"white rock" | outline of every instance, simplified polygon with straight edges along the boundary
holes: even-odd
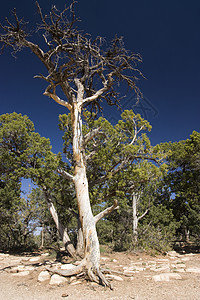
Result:
[[[123,274],[124,272],[124,275],[132,275],[136,273],[136,271],[130,270],[124,270]]]
[[[106,274],[105,277],[108,279],[119,281],[123,281],[123,279],[119,276],[114,275],[110,274]]]
[[[180,259],[183,261],[189,261],[191,259],[188,257],[184,257]]]
[[[30,257],[24,257],[20,260],[25,262],[28,261],[29,261]]]
[[[71,276],[69,280],[69,283],[71,283],[76,280],[78,279],[74,276]]]
[[[43,282],[50,279],[51,276],[50,275],[48,271],[44,271],[40,272],[40,274],[38,276],[38,280],[39,282]]]
[[[162,271],[170,272],[170,268],[167,264],[166,266],[162,266],[154,268],[149,269],[152,270],[155,272],[164,272]]]
[[[67,270],[71,269],[75,267],[73,264],[64,264],[60,267],[62,268],[60,269]]]
[[[166,254],[169,256],[174,257],[178,257],[181,255],[179,254],[175,251],[170,251]]]
[[[169,262],[169,259],[158,259],[156,262],[158,263]]]
[[[186,272],[191,273],[200,273],[200,268],[196,267],[192,267],[194,268],[188,268],[187,267]]]
[[[40,256],[36,257],[34,257],[29,259],[30,262],[36,262],[40,260]]]
[[[0,253],[0,256],[3,257],[8,257],[9,255],[10,254]]]
[[[29,275],[29,271],[23,271],[16,273],[12,274],[12,276],[15,276],[17,277],[20,276],[18,277],[25,276]]]
[[[110,259],[106,257],[101,257],[101,260],[105,261]]]
[[[25,265],[24,270],[29,271],[31,271],[35,270],[35,267],[31,266],[26,266]]]
[[[171,267],[174,268],[178,268],[178,269],[182,268],[186,268],[186,265],[183,263],[180,263],[176,264],[171,264]]]
[[[76,281],[74,281],[70,284],[73,285],[77,285],[82,283],[82,281],[78,280]]]
[[[41,256],[45,256],[45,257],[50,255],[48,254],[50,253],[42,253]]]
[[[54,274],[53,276],[52,274],[49,284],[52,285],[58,285],[66,282],[68,280],[62,276],[58,275],[59,274]]]
[[[173,279],[175,279],[179,280],[183,278],[178,274],[174,273],[161,273],[163,274],[155,275],[153,276],[152,279],[157,282],[158,281],[169,281]]]

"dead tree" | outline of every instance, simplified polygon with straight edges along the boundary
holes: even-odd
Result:
[[[134,54],[126,50],[122,38],[115,36],[108,47],[103,38],[99,37],[92,39],[90,35],[83,33],[76,25],[78,20],[75,16],[74,9],[75,1],[73,0],[70,6],[65,8],[61,13],[54,5],[48,15],[43,14],[41,8],[37,2],[36,3],[41,22],[35,30],[43,40],[40,46],[31,40],[31,35],[26,31],[27,24],[23,19],[19,19],[15,9],[13,12],[13,20],[5,19],[5,23],[0,25],[1,30],[0,37],[0,41],[2,45],[1,51],[6,47],[11,47],[13,55],[25,48],[29,48],[39,59],[45,66],[47,71],[46,75],[42,74],[35,76],[46,81],[48,85],[44,94],[69,110],[71,115],[73,142],[73,153],[74,169],[73,174],[66,173],[65,175],[68,179],[73,181],[75,189],[84,242],[84,257],[80,264],[72,270],[63,270],[62,275],[69,276],[80,272],[85,269],[90,280],[95,281],[107,286],[111,286],[110,285],[100,270],[99,262],[100,258],[99,245],[96,229],[96,222],[117,207],[116,201],[109,209],[96,216],[93,216],[90,203],[88,188],[88,182],[86,174],[85,141],[82,131],[82,110],[87,107],[93,109],[101,109],[101,104],[102,100],[106,101],[109,105],[120,105],[120,84],[122,83],[133,89],[138,97],[142,96],[136,84],[138,75],[143,75],[137,68],[137,64],[142,60],[140,54]],[[64,100],[59,97],[58,92],[62,91],[64,96]]]

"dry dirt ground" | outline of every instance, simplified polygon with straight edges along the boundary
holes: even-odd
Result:
[[[50,279],[43,282],[38,282],[38,275],[45,270],[47,265],[55,264],[50,257],[46,254],[34,256],[27,255],[21,256],[0,253],[0,300],[32,300],[89,299],[134,299],[140,300],[149,299],[176,300],[180,299],[195,300],[200,299],[200,254],[196,254],[190,253],[181,255],[175,252],[171,252],[165,256],[156,256],[154,257],[143,254],[119,253],[104,254],[101,260],[101,267],[115,271],[106,275],[112,282],[114,290],[109,289],[87,281],[83,277],[68,279],[59,285],[57,284],[51,284]],[[59,263],[58,267],[64,266]]]

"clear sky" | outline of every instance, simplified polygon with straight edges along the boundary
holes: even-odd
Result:
[[[80,0],[76,6],[78,15],[82,21],[79,26],[94,37],[99,34],[109,41],[116,34],[124,36],[126,48],[134,52],[139,52],[143,58],[143,62],[140,67],[147,80],[141,80],[139,85],[144,95],[144,100],[134,109],[149,120],[153,127],[150,137],[153,144],[168,141],[176,141],[188,138],[194,129],[200,133],[200,0],[171,0],[166,1],[158,0],[103,0],[99,1],[85,0]],[[45,88],[45,82],[38,79],[33,79],[34,75],[40,73],[43,69],[38,59],[27,50],[18,54],[15,60],[7,50],[0,58],[0,114],[16,111],[28,115],[35,125],[37,131],[43,136],[50,138],[54,152],[60,151],[62,142],[58,126],[58,114],[69,113],[66,109],[42,95]],[[36,19],[36,9],[34,0],[6,0],[1,4],[0,17],[1,23],[5,16],[9,16],[12,9],[16,7],[18,15],[26,20],[30,20],[30,28]],[[40,0],[39,2],[44,12],[48,11],[54,3],[61,10],[70,1],[58,0]],[[106,108],[104,112],[105,117],[115,121],[120,115],[115,111]],[[124,108],[131,108],[134,95],[129,93],[123,105]]]

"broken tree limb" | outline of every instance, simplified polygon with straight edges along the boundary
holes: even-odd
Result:
[[[63,169],[62,168],[58,168],[57,171],[57,172],[66,178],[72,181],[73,181],[73,176]]]
[[[118,202],[115,198],[114,203],[111,207],[106,208],[106,209],[95,216],[94,219],[95,223],[96,223],[101,219],[112,212],[112,211],[117,209],[119,208],[118,203]]]

